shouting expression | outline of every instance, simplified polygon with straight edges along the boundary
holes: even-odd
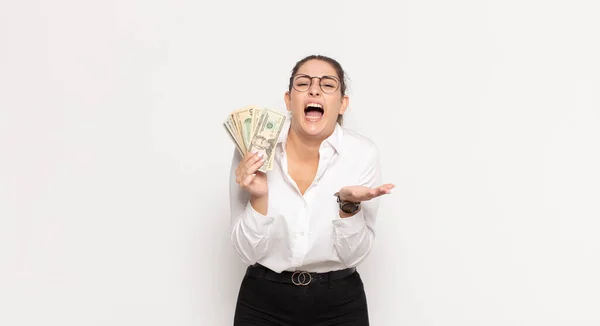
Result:
[[[292,82],[292,90],[285,93],[285,99],[287,110],[291,112],[292,129],[299,135],[323,139],[327,138],[333,131],[336,126],[338,115],[345,113],[348,103],[348,95],[341,96],[341,82],[334,68],[328,63],[324,61],[314,59],[306,62],[301,66],[293,77]]]

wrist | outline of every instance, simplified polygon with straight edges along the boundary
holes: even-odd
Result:
[[[357,210],[351,213],[344,212],[343,210],[339,209],[339,214],[340,218],[347,218],[351,217],[355,215],[359,212],[361,208],[359,207]]]
[[[268,198],[268,193],[264,194],[258,195],[253,194],[250,194],[250,200],[264,200]]]
[[[255,211],[261,214],[266,216],[267,215],[268,207],[268,195],[258,196],[253,196],[253,194],[250,198],[250,203]]]
[[[339,192],[338,192],[333,195],[337,197],[337,201],[339,208],[340,217],[344,218],[346,217],[350,217],[356,214],[360,209],[361,204],[360,202],[356,202],[350,201],[344,199],[340,196]]]

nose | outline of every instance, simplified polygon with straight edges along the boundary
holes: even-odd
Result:
[[[314,77],[311,81],[311,83],[309,89],[309,94],[312,96],[319,96],[321,93],[320,83],[320,79],[316,77]]]

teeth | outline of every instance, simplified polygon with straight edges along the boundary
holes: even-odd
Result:
[[[306,106],[309,107],[315,107],[322,108],[322,105],[317,103],[310,103]]]

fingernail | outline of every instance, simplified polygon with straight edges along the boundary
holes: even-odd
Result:
[[[254,149],[250,152],[253,153],[254,153],[254,154],[258,152],[256,149]]]

